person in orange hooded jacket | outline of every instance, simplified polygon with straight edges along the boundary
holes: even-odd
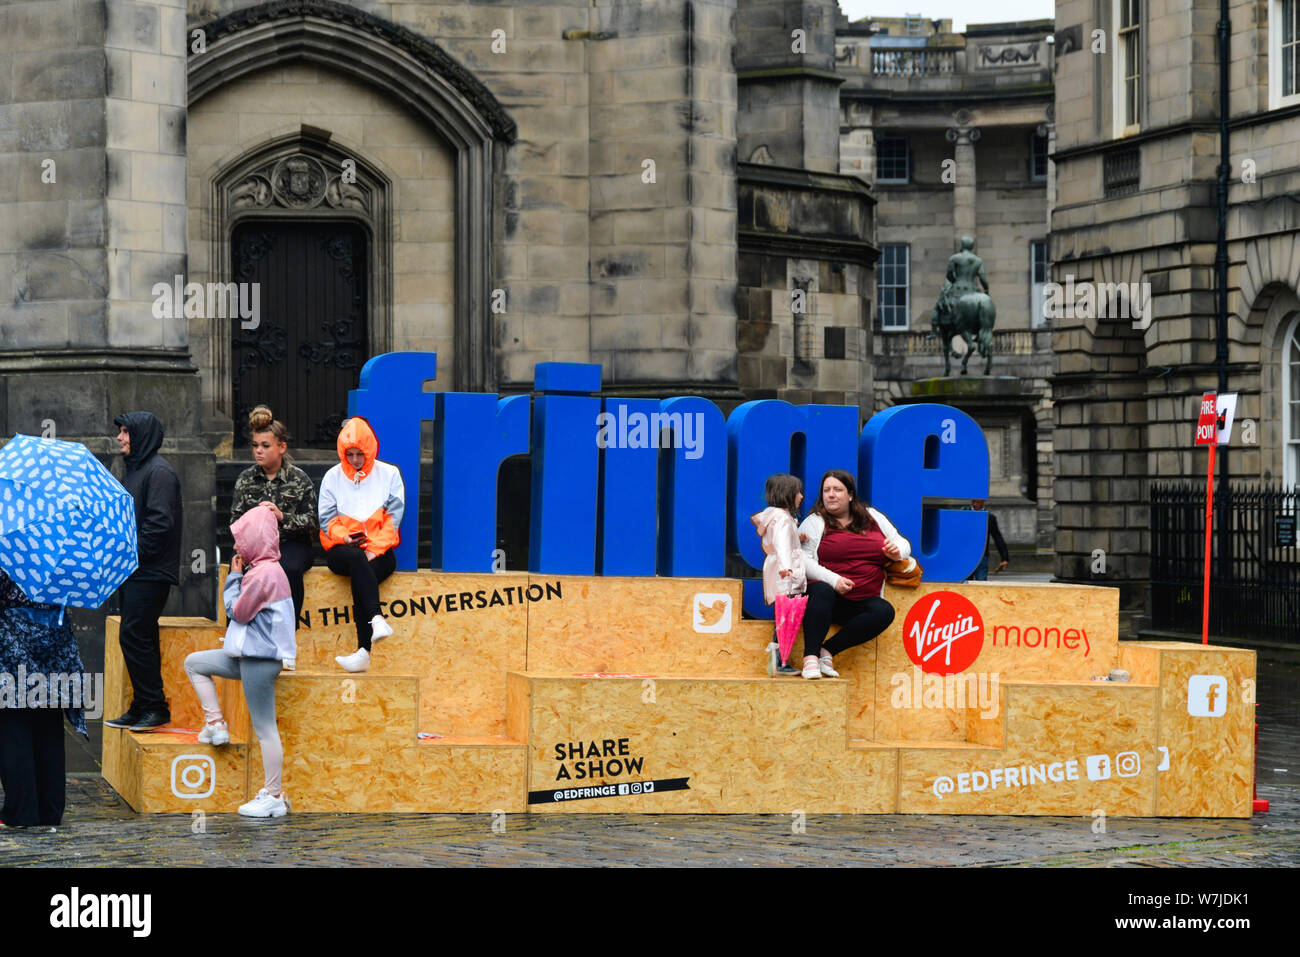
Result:
[[[330,571],[350,577],[355,609],[358,651],[335,659],[348,672],[363,672],[369,667],[372,643],[393,634],[380,609],[379,586],[396,568],[395,554],[404,507],[405,492],[401,473],[395,466],[378,460],[378,440],[366,419],[356,416],[345,421],[336,442],[340,463],[329,470],[323,478],[318,503],[320,536]]]

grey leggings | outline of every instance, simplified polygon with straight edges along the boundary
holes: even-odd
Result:
[[[241,681],[252,724],[261,746],[265,778],[265,788],[270,795],[280,794],[283,757],[282,746],[276,722],[275,695],[275,681],[282,669],[281,660],[261,658],[232,658],[220,649],[192,653],[185,659],[185,669],[201,702],[208,724],[223,719],[212,675]]]

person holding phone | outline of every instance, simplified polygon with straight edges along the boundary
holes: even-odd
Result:
[[[334,573],[349,576],[356,613],[357,652],[335,659],[344,670],[355,673],[368,670],[373,643],[394,633],[381,612],[378,586],[397,569],[394,551],[400,540],[398,531],[404,511],[404,483],[398,468],[378,460],[378,441],[367,420],[356,416],[345,421],[336,442],[340,463],[329,470],[323,478],[319,498],[320,539],[326,551],[326,564]]]

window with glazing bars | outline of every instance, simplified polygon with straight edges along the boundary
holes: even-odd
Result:
[[[876,182],[905,183],[909,182],[909,146],[907,137],[882,135],[876,137]]]
[[[877,296],[882,329],[908,329],[909,269],[909,247],[904,244],[888,244],[882,246],[878,275]]]
[[[1119,0],[1120,9],[1119,44],[1122,55],[1123,109],[1123,122],[1125,127],[1137,126],[1140,120],[1141,52],[1141,0]]]

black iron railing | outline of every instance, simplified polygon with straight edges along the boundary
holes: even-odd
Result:
[[[1296,546],[1296,521],[1300,497],[1300,487],[1251,483],[1221,483],[1215,490],[1209,631],[1215,635],[1258,639],[1300,645],[1300,550]],[[1150,504],[1152,624],[1154,628],[1199,633],[1201,629],[1204,556],[1205,487],[1188,483],[1152,483]]]

